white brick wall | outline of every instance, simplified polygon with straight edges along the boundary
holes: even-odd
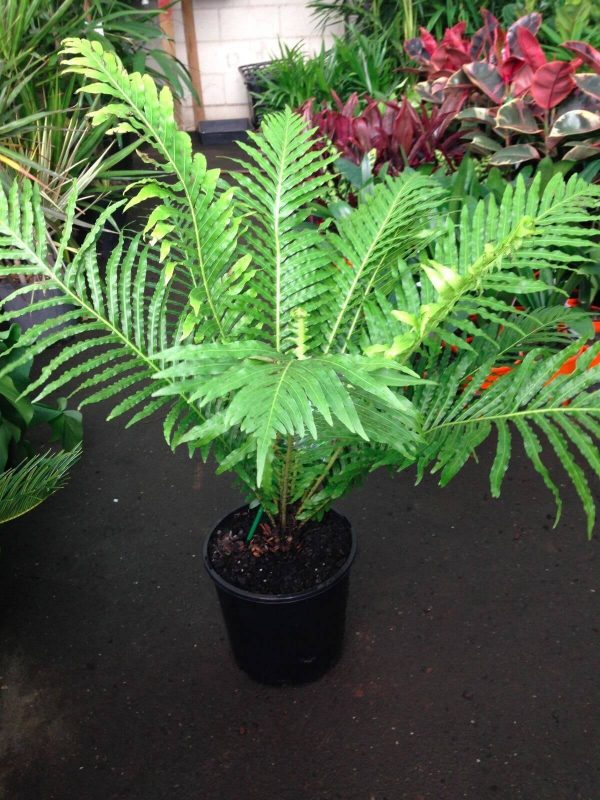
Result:
[[[205,117],[209,119],[224,119],[249,116],[247,93],[238,69],[241,65],[268,60],[279,52],[279,41],[291,46],[303,41],[306,52],[313,52],[320,49],[323,38],[312,17],[305,0],[194,0],[194,14],[199,56]],[[180,6],[173,8],[177,57],[186,62],[185,40]],[[188,98],[182,106],[182,122],[187,129],[194,128],[191,102]],[[331,39],[330,28],[325,39]]]

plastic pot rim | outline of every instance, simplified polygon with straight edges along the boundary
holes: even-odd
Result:
[[[348,573],[353,563],[357,553],[357,540],[352,526],[345,516],[333,510],[336,515],[348,523],[351,537],[351,544],[349,553],[344,562],[330,578],[323,582],[301,592],[290,594],[263,594],[242,589],[226,581],[214,568],[210,561],[208,546],[213,535],[224,519],[231,515],[246,510],[250,506],[246,504],[235,509],[222,517],[213,525],[205,539],[203,547],[203,558],[204,566],[209,576],[220,589],[235,597],[259,604],[280,604],[300,602],[317,596],[328,590],[342,580]]]

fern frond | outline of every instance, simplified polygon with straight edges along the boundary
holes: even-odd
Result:
[[[339,350],[344,353],[350,345],[359,324],[363,322],[363,310],[367,299],[377,290],[386,295],[393,289],[393,267],[398,261],[423,248],[435,236],[430,227],[431,217],[442,201],[443,193],[438,186],[421,175],[416,174],[387,180],[376,186],[370,197],[348,216],[339,221],[337,233],[329,233],[328,240],[332,249],[335,268],[333,274],[334,285],[331,300],[333,323],[326,337],[325,352]]]
[[[190,312],[194,320],[202,320],[202,324],[196,326],[196,337],[210,340],[215,336],[226,342],[232,332],[226,323],[229,300],[227,270],[232,267],[240,222],[230,190],[219,189],[219,170],[208,170],[203,154],[193,152],[191,139],[187,133],[179,131],[173,113],[173,98],[167,86],[159,91],[150,77],[136,73],[129,75],[116,55],[104,50],[98,42],[79,39],[66,39],[63,48],[65,71],[80,75],[89,81],[80,91],[106,96],[110,101],[91,113],[93,125],[99,125],[109,120],[120,119],[115,131],[132,131],[156,150],[156,165],[171,181],[144,179],[130,187],[139,189],[128,203],[129,208],[144,200],[158,203],[150,215],[144,232],[153,244],[160,242],[160,259],[169,265],[164,274],[167,283],[174,274],[185,287],[196,309]]]
[[[480,352],[485,352],[489,357],[495,352],[494,361],[495,365],[513,364],[522,357],[523,351],[538,348],[545,348],[550,352],[563,349],[573,343],[574,332],[584,341],[594,336],[594,331],[590,315],[577,309],[567,309],[563,306],[549,306],[526,312],[515,312],[510,316],[501,318],[501,324],[479,327],[476,336],[487,335],[486,342],[478,341],[477,345]]]
[[[475,315],[504,329],[512,327],[519,334],[519,322],[513,315],[512,292],[527,293],[544,289],[554,291],[554,287],[534,278],[537,270],[554,269],[567,263],[576,264],[587,257],[577,250],[578,245],[589,245],[597,233],[589,223],[593,218],[591,211],[598,206],[600,190],[574,175],[566,184],[558,174],[550,183],[548,194],[539,197],[539,178],[528,195],[523,179],[517,180],[515,189],[508,185],[499,207],[492,195],[478,203],[474,213],[465,207],[456,226],[448,219],[445,235],[437,239],[433,248],[434,260],[423,260],[420,273],[412,278],[419,287],[420,302],[418,311],[400,307],[394,312],[403,325],[391,344],[373,343],[369,351],[407,358],[433,336],[465,349],[465,344],[453,338],[457,330],[476,336],[468,317]],[[567,244],[572,252],[568,253],[563,249]]]
[[[524,179],[519,175],[514,186],[508,183],[499,206],[493,194],[478,203],[474,212],[466,206],[462,209],[458,224],[447,221],[446,236],[437,239],[433,251],[433,258],[437,261],[451,266],[462,275],[468,272],[470,264],[483,255],[486,245],[498,243],[515,228],[524,216],[533,219],[532,232],[508,256],[501,272],[490,276],[487,288],[492,292],[506,292],[524,298],[529,294],[537,292],[542,294],[554,290],[553,281],[555,271],[564,267],[575,268],[588,260],[587,253],[597,234],[590,222],[590,211],[597,207],[600,196],[600,188],[574,175],[566,181],[557,173],[540,193],[541,174],[537,174],[530,187],[526,187]]]
[[[586,368],[600,352],[600,343],[591,347],[586,361],[578,361],[573,374],[561,374],[560,367],[570,357],[579,352],[580,344],[576,343],[551,356],[543,349],[531,350],[521,362],[485,389],[481,389],[485,369],[468,370],[468,363],[475,356],[465,356],[446,367],[450,377],[445,380],[446,400],[441,403],[436,390],[428,402],[437,405],[438,411],[435,415],[420,402],[427,399],[423,391],[412,399],[427,419],[423,433],[425,443],[418,460],[421,473],[428,464],[441,473],[440,484],[444,485],[454,476],[480,443],[495,429],[498,435],[496,455],[490,477],[492,495],[498,497],[502,480],[509,464],[511,449],[511,425],[519,432],[526,452],[534,467],[554,496],[557,504],[557,520],[560,515],[561,501],[558,488],[543,460],[544,449],[540,439],[540,433],[559,458],[582,501],[588,524],[588,535],[592,532],[595,516],[593,497],[583,470],[576,460],[569,444],[589,468],[600,478],[600,456],[585,428],[598,432],[600,417],[600,390],[596,389],[600,375],[600,368]],[[472,376],[468,390],[461,391],[466,378]],[[449,402],[455,390],[454,403]]]
[[[295,347],[294,310],[303,308],[307,316],[306,346],[310,346],[322,334],[324,302],[323,295],[331,285],[333,268],[331,256],[322,245],[322,238],[315,226],[308,224],[310,215],[317,211],[316,202],[321,196],[324,184],[330,179],[325,168],[334,158],[315,148],[311,130],[307,132],[303,119],[288,108],[283,112],[271,115],[265,120],[259,133],[249,133],[251,144],[239,143],[250,159],[239,162],[244,170],[236,175],[236,181],[243,190],[240,201],[242,208],[252,221],[244,237],[247,253],[257,267],[252,280],[252,309],[247,312],[254,330],[270,340],[276,350],[285,352]]]
[[[76,256],[67,264],[45,260],[37,238],[21,223],[24,218],[34,218],[41,213],[40,199],[26,182],[20,189],[15,182],[8,196],[0,189],[0,207],[4,204],[5,214],[0,217],[0,261],[9,262],[4,270],[16,270],[11,254],[16,250],[19,255],[19,270],[31,271],[44,281],[32,290],[34,296],[41,292],[41,287],[49,286],[60,295],[68,310],[31,327],[20,336],[21,355],[16,358],[5,356],[0,364],[0,375],[12,370],[56,344],[64,344],[60,352],[43,367],[38,378],[27,387],[28,395],[38,390],[37,401],[73,382],[80,384],[72,391],[93,390],[86,402],[114,399],[125,386],[132,392],[124,406],[122,400],[114,407],[113,414],[129,411],[139,412],[151,403],[153,408],[159,403],[149,397],[156,384],[149,380],[159,371],[151,355],[173,341],[173,333],[169,337],[168,306],[164,301],[164,269],[157,275],[149,267],[150,249],[142,246],[139,235],[127,242],[121,236],[107,266],[106,279],[101,278],[94,247],[102,225],[97,224],[89,232]],[[48,302],[34,302],[33,306],[46,307]],[[75,343],[68,342],[75,335],[80,337]],[[18,207],[21,211],[20,216],[13,210]],[[115,209],[112,205],[105,213]]]
[[[414,438],[416,425],[414,411],[408,400],[394,393],[390,387],[413,385],[422,381],[408,370],[392,362],[356,356],[323,355],[304,359],[284,357],[275,349],[256,341],[233,345],[201,345],[177,347],[159,354],[160,360],[175,362],[156,375],[165,384],[155,391],[156,397],[185,393],[207,417],[207,421],[178,434],[178,443],[191,442],[200,445],[235,428],[255,442],[258,487],[262,482],[265,466],[273,454],[272,446],[278,436],[302,439],[308,433],[317,441],[317,416],[331,426],[337,421],[349,432],[365,440],[370,439],[362,422],[360,397],[371,396],[371,406],[366,404],[367,425],[381,442],[385,434],[377,428],[378,419],[390,432],[384,414],[391,411],[402,416],[404,424],[395,437],[405,444]],[[383,410],[377,414],[376,402]]]
[[[20,191],[18,182],[14,180],[8,192],[0,191],[0,220],[4,220],[8,230],[13,230],[18,233],[19,240],[13,243],[8,235],[4,234],[2,259],[7,263],[0,263],[0,275],[9,275],[14,273],[14,260],[22,257],[19,242],[23,242],[27,248],[33,251],[38,261],[45,262],[48,256],[46,233],[46,223],[42,209],[40,190],[38,184],[29,181],[25,181]],[[19,273],[26,275],[35,275],[35,267],[27,262],[19,266]]]
[[[541,244],[550,260],[558,264],[571,258],[563,249],[588,244],[595,234],[577,225],[587,220],[587,209],[594,206],[599,195],[598,187],[591,185],[574,173],[566,182],[558,172],[540,193],[542,176],[538,174],[528,188],[520,175],[513,184],[507,184],[499,207],[492,194],[488,199],[479,202],[474,214],[463,208],[461,214],[459,238],[463,264],[467,264],[469,260],[468,247],[470,242],[476,254],[489,238],[489,232],[498,229],[496,234],[500,239],[511,230],[523,216],[536,218],[537,236],[544,241],[536,244],[536,252]],[[473,236],[474,221],[480,219],[479,236]],[[525,263],[528,249],[524,248],[520,255]]]

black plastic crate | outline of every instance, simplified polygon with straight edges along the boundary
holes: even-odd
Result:
[[[240,66],[239,71],[242,76],[250,98],[251,112],[251,120],[254,127],[258,126],[260,110],[257,106],[258,95],[260,95],[261,87],[260,83],[258,79],[258,74],[268,68],[272,62],[270,61],[266,61]]]
[[[246,132],[250,126],[250,121],[246,118],[241,118],[237,119],[213,120],[199,122],[198,131],[203,145],[224,145],[239,140],[245,141],[248,138]]]

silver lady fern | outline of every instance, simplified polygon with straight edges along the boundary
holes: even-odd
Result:
[[[205,458],[212,449],[221,470],[232,470],[282,529],[292,515],[301,520],[320,515],[355,482],[380,465],[438,470],[445,484],[494,429],[499,436],[491,480],[496,495],[509,460],[512,437],[517,434],[546,485],[559,497],[542,457],[541,437],[558,454],[582,498],[591,530],[595,513],[591,492],[577,456],[600,474],[597,446],[600,411],[597,370],[586,370],[600,348],[594,344],[578,362],[576,372],[551,380],[562,363],[592,332],[586,316],[570,311],[571,331],[556,326],[565,319],[560,305],[529,314],[518,312],[508,299],[516,293],[540,292],[534,269],[553,269],[578,261],[562,248],[588,242],[599,190],[573,177],[566,184],[558,175],[540,196],[537,186],[508,189],[499,207],[490,199],[455,223],[442,214],[443,192],[428,178],[414,174],[383,182],[361,206],[334,228],[312,224],[328,181],[323,166],[331,157],[317,150],[301,119],[289,110],[266,118],[260,133],[251,135],[242,169],[229,185],[192,147],[190,137],[176,128],[171,95],[144,76],[127,74],[118,59],[91,41],[67,40],[64,51],[66,69],[85,78],[85,92],[102,94],[107,103],[91,115],[95,125],[110,120],[115,131],[132,131],[147,143],[148,175],[128,188],[122,205],[151,204],[144,231],[133,236],[123,232],[104,270],[98,264],[95,247],[104,219],[100,218],[73,259],[65,260],[77,197],[71,196],[62,238],[49,249],[37,187],[24,181],[0,196],[0,274],[42,274],[70,309],[24,334],[31,355],[61,345],[31,389],[41,397],[69,384],[84,404],[112,399],[111,417],[127,415],[129,425],[162,408],[165,436],[172,448],[182,443]],[[502,364],[513,365],[488,391],[481,390],[491,369]],[[56,300],[38,294],[30,304],[42,309]]]

